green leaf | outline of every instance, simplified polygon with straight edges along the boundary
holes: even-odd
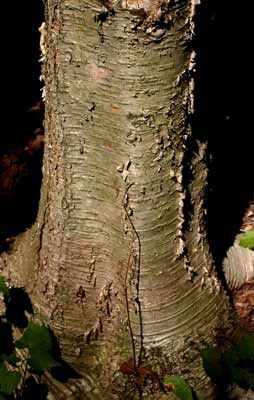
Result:
[[[0,292],[3,293],[4,297],[5,296],[9,294],[9,290],[5,282],[5,280],[1,275],[0,277]]]
[[[241,376],[241,372],[239,369],[239,363],[240,361],[238,353],[236,352],[234,348],[231,348],[231,349],[223,353],[222,358],[222,364],[224,367],[224,375],[225,373],[227,377],[228,378],[224,380],[228,382],[226,383],[235,383],[239,381],[239,379],[242,379]],[[240,376],[238,380],[237,376]],[[223,375],[222,376],[224,379]]]
[[[241,387],[245,389],[253,388],[254,386],[254,373],[252,372],[248,369],[239,367],[240,366],[234,366],[230,368],[230,373],[232,378],[231,381],[237,384]]]
[[[254,387],[254,373],[249,370],[241,368],[237,368],[234,372],[234,381],[240,386],[247,389],[252,388]]]
[[[5,400],[7,399],[6,395],[5,397],[3,393],[0,393],[0,400]]]
[[[61,364],[55,360],[53,356],[48,352],[42,352],[40,348],[36,349],[34,349],[30,351],[30,358],[28,361],[28,363],[33,369],[34,370],[38,372],[44,372],[44,371],[52,368],[55,367],[61,366]]]
[[[173,390],[178,397],[182,400],[193,400],[192,391],[188,384],[186,382],[181,376],[173,375],[166,375],[163,380],[163,384],[165,388],[171,391]]]
[[[246,334],[242,338],[239,343],[235,345],[232,349],[228,351],[223,354],[223,360],[225,367],[228,376],[229,382],[238,384],[240,386],[245,389],[254,387],[254,378],[253,363],[249,355],[252,355],[253,351],[250,346],[252,345],[252,338],[248,337],[253,335]]]
[[[240,360],[245,361],[254,361],[254,335],[250,333],[245,333],[240,340],[235,346],[235,350],[239,355]]]
[[[14,372],[8,371],[4,363],[0,363],[0,391],[8,395],[12,394],[15,390],[20,382],[21,376],[18,372]]]
[[[218,382],[222,380],[224,374],[222,360],[222,354],[221,350],[217,347],[208,347],[208,348],[201,352],[201,354],[203,361],[203,366],[207,374],[214,382]]]
[[[235,347],[231,347],[231,349],[227,351],[225,351],[222,355],[222,361],[225,368],[231,368],[229,367],[234,366],[238,365],[240,360],[239,355],[235,350]]]
[[[247,231],[240,240],[239,242],[240,246],[254,250],[254,229]]]
[[[33,369],[39,372],[42,372],[48,369],[62,365],[56,361],[53,355],[53,342],[51,333],[48,327],[39,325],[32,322],[29,322],[28,326],[23,335],[22,338],[15,343],[17,348],[28,348],[30,353],[30,357],[28,363]]]
[[[31,351],[33,350],[40,349],[41,353],[46,352],[50,352],[52,349],[53,344],[52,341],[52,336],[48,327],[44,326],[41,326],[32,322],[29,322],[28,326],[23,335],[22,338],[15,342],[16,347],[21,348],[27,348]]]

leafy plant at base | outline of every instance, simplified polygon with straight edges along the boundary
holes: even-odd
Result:
[[[21,288],[8,288],[3,277],[0,276],[0,290],[5,306],[5,311],[0,317],[0,400],[22,399],[26,400],[34,398],[39,400],[46,399],[47,391],[46,385],[40,383],[41,377],[44,372],[52,368],[62,366],[54,357],[53,342],[53,337],[48,327],[38,325],[31,321],[28,322],[25,312],[33,313],[32,306],[26,292]],[[15,341],[13,337],[13,326],[21,328],[23,332],[22,336],[19,340]],[[20,315],[15,315],[15,309],[18,314]]]
[[[202,352],[203,364],[205,370],[212,380],[220,386],[225,387],[230,384],[236,383],[241,387],[245,389],[254,388],[254,335],[250,333],[245,333],[237,343],[233,344],[233,343],[225,349],[221,347],[209,347]]]
[[[0,386],[1,392],[2,392],[8,395],[12,394],[15,390],[16,390],[21,378],[21,374],[17,372],[12,372],[8,370],[4,363],[0,363]]]
[[[52,336],[48,328],[44,326],[40,326],[31,322],[29,322],[28,326],[23,335],[21,339],[15,342],[16,348],[27,348],[29,351],[30,357],[28,360],[28,365],[37,373],[41,373],[48,369],[60,366],[60,363],[56,361],[52,354],[53,350]]]
[[[163,379],[163,385],[168,392],[172,391],[182,400],[193,400],[192,390],[191,389],[184,379],[180,376],[176,375],[165,375]]]
[[[253,250],[254,250],[254,229],[252,229],[248,231],[244,233],[244,234],[240,240],[239,242],[240,246]]]

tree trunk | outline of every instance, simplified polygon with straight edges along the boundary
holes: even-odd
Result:
[[[197,393],[208,399],[215,398],[215,392],[203,369],[199,351],[201,347],[216,341],[216,330],[232,331],[234,325],[228,300],[215,273],[206,238],[204,201],[207,175],[206,162],[206,143],[197,139],[188,122],[195,106],[193,101],[195,56],[192,46],[196,0],[163,1],[141,0],[105,2],[105,6],[94,0],[48,0],[46,4],[47,48],[44,68],[46,105],[46,138],[40,206],[37,220],[33,227],[18,238],[10,255],[2,254],[1,267],[12,282],[27,287],[40,318],[51,326],[59,339],[64,359],[82,375],[82,379],[71,381],[65,385],[54,382],[51,397],[57,399],[129,399],[132,386],[124,386],[125,377],[118,372],[122,364],[133,358],[135,366],[148,365],[162,376],[167,373],[176,373],[185,377]]]

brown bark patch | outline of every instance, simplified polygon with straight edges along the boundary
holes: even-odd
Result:
[[[252,280],[241,286],[241,288],[235,292],[234,297],[234,305],[237,313],[240,318],[242,325],[248,330],[254,332],[254,280]]]

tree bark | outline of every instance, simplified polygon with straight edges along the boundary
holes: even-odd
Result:
[[[234,244],[229,248],[228,252],[223,264],[224,272],[227,283],[230,290],[234,290],[239,288],[245,283],[253,279],[254,275],[254,251],[247,248],[244,248],[239,245],[239,240],[242,236],[241,234],[237,236]]]
[[[233,332],[234,321],[227,297],[216,274],[207,243],[205,224],[206,156],[206,143],[197,139],[191,129],[189,121],[194,109],[194,80],[195,54],[192,45],[196,0],[162,1],[139,1],[105,2],[106,7],[94,0],[47,0],[46,5],[46,19],[47,33],[44,71],[46,104],[46,137],[40,207],[36,224],[18,238],[10,255],[2,254],[1,266],[14,284],[25,285],[30,293],[39,317],[53,329],[59,340],[64,359],[82,375],[82,379],[70,381],[66,386],[53,381],[51,395],[55,399],[118,399],[130,398],[131,385],[124,386],[125,377],[118,372],[121,364],[133,358],[136,365],[149,365],[162,376],[167,373],[176,373],[185,377],[198,394],[207,399],[215,398],[216,393],[203,369],[199,350],[216,340],[216,330]],[[135,337],[133,345],[130,329]]]

